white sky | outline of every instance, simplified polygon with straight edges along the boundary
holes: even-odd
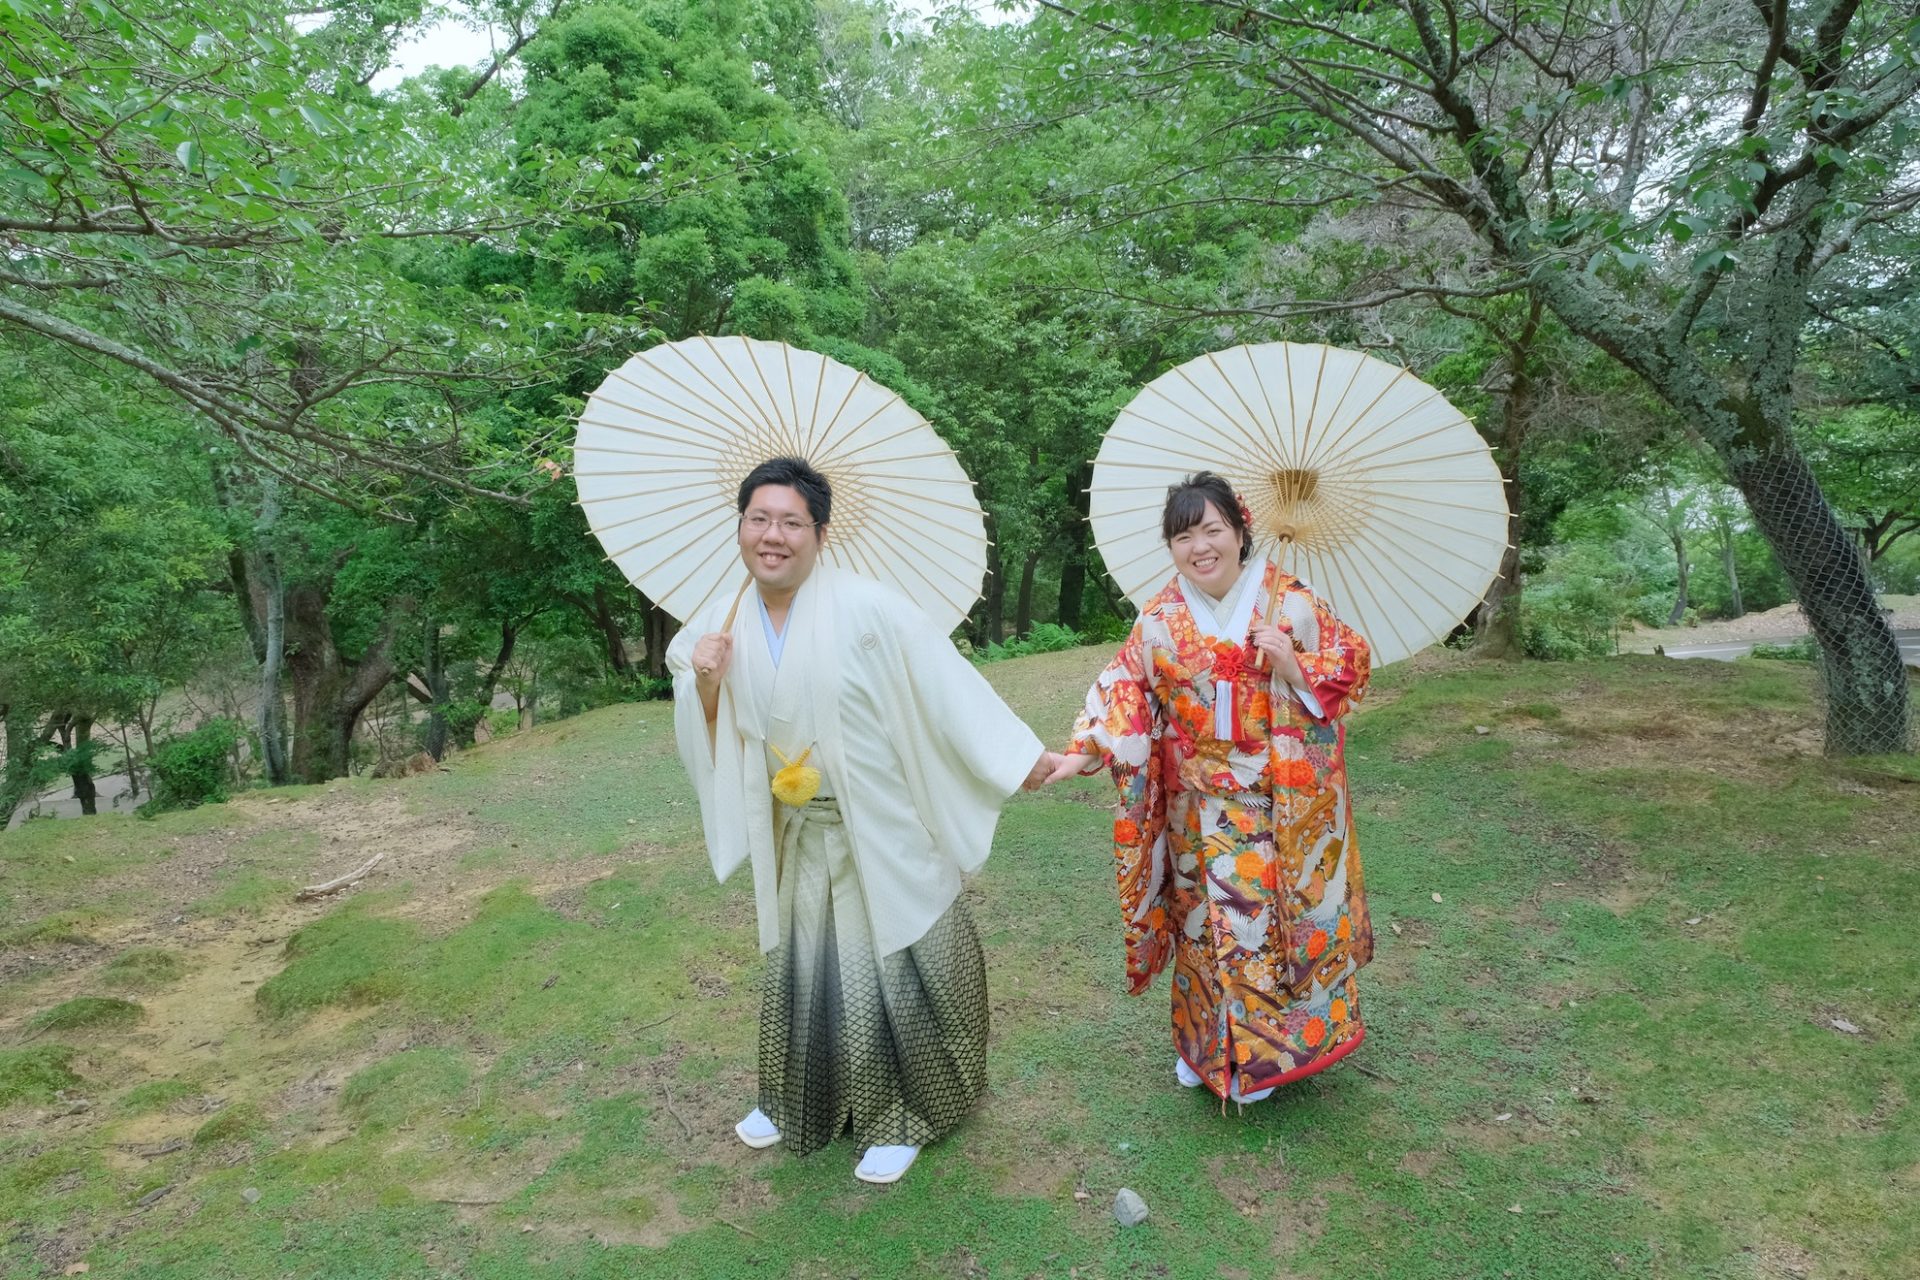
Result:
[[[446,67],[463,66],[479,68],[491,61],[497,44],[502,47],[511,39],[502,32],[477,31],[454,21],[442,21],[396,49],[392,65],[375,77],[370,86],[377,91],[391,88],[402,80],[434,66]],[[991,0],[968,0],[969,6],[984,22],[998,24],[1024,19],[1025,13],[1000,11]],[[895,6],[900,12],[921,17],[940,6],[940,0],[901,0]]]

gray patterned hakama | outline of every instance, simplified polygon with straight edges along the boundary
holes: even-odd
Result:
[[[971,917],[957,901],[917,943],[883,958],[876,955],[851,851],[836,802],[818,798],[789,815],[779,844],[780,943],[769,955],[762,1001],[759,1052],[759,1107],[781,1130],[785,1145],[802,1156],[823,1148],[850,1126],[858,1145],[926,1145],[951,1131],[983,1092],[989,1015],[984,958]]]

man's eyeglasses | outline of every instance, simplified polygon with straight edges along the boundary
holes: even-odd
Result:
[[[784,517],[777,519],[764,513],[754,512],[742,517],[742,526],[748,531],[755,534],[763,534],[777,523],[783,533],[793,537],[817,526],[814,522],[803,521],[796,517]]]

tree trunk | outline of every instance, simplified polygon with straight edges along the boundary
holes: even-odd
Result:
[[[1517,512],[1511,512],[1508,524],[1508,545],[1502,553],[1498,573],[1474,615],[1472,653],[1475,658],[1504,659],[1520,656],[1519,621],[1522,592],[1518,541],[1520,518]]]
[[[72,724],[72,741],[69,749],[75,753],[70,773],[75,798],[79,803],[83,815],[92,816],[97,814],[97,788],[93,777],[90,747],[94,720],[91,716],[75,715]]]
[[[520,629],[529,619],[501,619],[501,640],[495,656],[481,682],[475,697],[480,709],[473,723],[463,727],[459,735],[461,746],[473,746],[477,725],[489,715],[494,694],[505,667],[514,654]]]
[[[1006,592],[1002,558],[997,536],[997,523],[990,512],[985,515],[985,532],[989,541],[983,599],[981,603],[981,634],[979,643],[983,645],[998,645],[1003,641]]]
[[[1057,618],[1061,626],[1078,632],[1084,623],[1084,605],[1089,546],[1089,515],[1091,463],[1083,463],[1071,476],[1069,490],[1069,499],[1072,516],[1065,534],[1065,550],[1062,563]]]
[[[1670,542],[1676,556],[1677,576],[1676,598],[1667,622],[1668,628],[1680,625],[1688,608],[1689,598],[1689,562],[1683,533],[1669,533]]]
[[[39,710],[16,701],[0,706],[0,721],[4,721],[6,752],[4,770],[0,772],[0,831],[4,830],[21,803],[28,799],[33,789],[33,772],[46,739],[36,728]]]
[[[248,551],[235,546],[229,553],[229,572],[260,673],[254,727],[259,741],[261,774],[270,785],[283,785],[291,780],[284,700],[282,691],[285,660],[285,587],[271,538],[280,513],[277,477],[263,477],[260,512],[251,529],[256,546]],[[225,498],[225,486],[217,483],[216,488]]]
[[[666,660],[667,650],[679,628],[677,624],[668,612],[644,597],[645,610],[644,635],[647,675],[656,680],[666,679],[668,675]]]
[[[321,583],[301,585],[286,591],[287,666],[294,689],[294,720],[290,769],[296,781],[312,784],[343,776],[349,771],[351,738],[363,711],[398,672],[391,655],[401,608],[391,610],[376,638],[356,662],[345,659],[337,649],[325,610],[332,583],[331,575]]]
[[[1478,658],[1501,659],[1516,656],[1519,649],[1519,616],[1521,592],[1519,543],[1522,517],[1522,499],[1519,475],[1521,448],[1531,401],[1531,377],[1517,374],[1503,406],[1503,444],[1497,458],[1509,514],[1506,541],[1497,574],[1475,614],[1472,653]]]
[[[606,594],[605,585],[596,585],[591,599],[577,595],[567,595],[563,598],[580,610],[602,637],[604,651],[611,670],[616,676],[625,677],[631,668],[625,650],[625,640]]]
[[[1736,618],[1744,616],[1745,609],[1737,569],[1735,541],[1733,531],[1727,520],[1723,516],[1718,523],[1724,569],[1729,584],[1731,617]]]
[[[1910,691],[1903,662],[1891,625],[1879,609],[1859,547],[1835,517],[1804,458],[1790,441],[1777,436],[1771,449],[1733,452],[1726,460],[1730,476],[1745,497],[1756,524],[1772,548],[1820,645],[1827,703],[1826,748],[1829,754],[1845,755],[1902,752],[1910,749]]]
[[[428,723],[423,748],[437,762],[444,758],[451,734],[446,712],[449,693],[449,682],[443,647],[440,641],[440,625],[437,619],[427,618],[424,629],[423,650],[424,679],[430,696]]]
[[[1502,659],[1518,655],[1521,597],[1520,554],[1523,495],[1519,480],[1522,455],[1534,412],[1536,383],[1535,344],[1544,314],[1544,302],[1532,298],[1528,318],[1517,337],[1509,341],[1505,360],[1509,369],[1509,383],[1502,400],[1501,436],[1497,459],[1509,516],[1506,543],[1497,574],[1474,617],[1473,655],[1480,658]]]
[[[1034,592],[1040,553],[1038,549],[1029,552],[1023,565],[1021,579],[1017,597],[1014,631],[1015,636],[1026,637],[1033,628]]]
[[[140,793],[138,772],[135,766],[135,758],[131,742],[133,726],[124,720],[120,720],[117,738],[122,751],[128,782],[128,800],[138,800]]]
[[[259,554],[263,594],[262,645],[256,726],[256,734],[260,742],[262,774],[270,785],[284,785],[292,776],[281,679],[285,662],[285,590],[276,555],[268,548]]]

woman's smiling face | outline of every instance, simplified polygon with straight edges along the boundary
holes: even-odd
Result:
[[[1169,544],[1177,569],[1205,591],[1217,598],[1224,596],[1237,580],[1242,568],[1240,556],[1241,536],[1210,500],[1197,523],[1173,536]]]

